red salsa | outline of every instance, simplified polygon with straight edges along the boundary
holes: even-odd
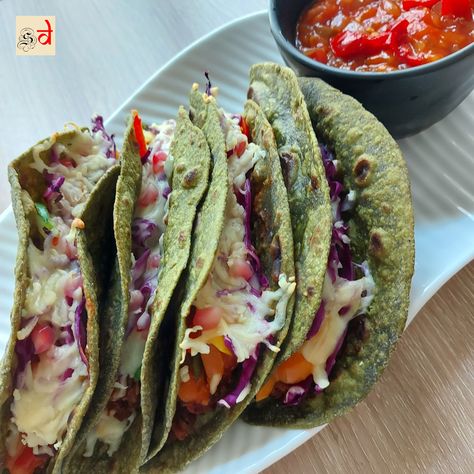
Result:
[[[455,52],[474,42],[474,23],[473,18],[474,0],[315,0],[303,11],[298,21],[296,29],[296,45],[304,54],[317,61],[342,69],[382,72],[409,68],[438,60]]]

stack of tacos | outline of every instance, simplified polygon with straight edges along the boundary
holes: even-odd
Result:
[[[383,369],[405,324],[413,265],[413,216],[406,168],[397,145],[383,127],[355,101],[316,79],[297,79],[289,69],[273,64],[259,64],[251,68],[248,99],[241,114],[232,114],[218,107],[217,90],[208,83],[204,93],[193,84],[188,111],[181,107],[176,119],[145,126],[136,111],[131,113],[120,157],[99,116],[91,131],[77,128],[41,142],[12,163],[10,170],[14,208],[19,230],[15,301],[11,319],[12,332],[0,376],[1,431],[0,467],[11,473],[56,472],[176,472],[208,449],[241,414],[249,423],[293,427],[317,426],[348,410],[367,393]]]

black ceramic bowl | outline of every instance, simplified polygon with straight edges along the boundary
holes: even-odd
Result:
[[[312,0],[270,0],[270,21],[271,29],[284,60],[300,76],[318,76],[335,87],[359,100],[366,108],[380,119],[396,139],[420,132],[439,121],[461,103],[474,88],[474,43],[455,53],[435,62],[409,69],[384,73],[358,72],[339,69],[314,61],[299,51],[295,46],[296,23],[302,11]]]

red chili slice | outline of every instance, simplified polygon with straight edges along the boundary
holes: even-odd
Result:
[[[239,125],[243,134],[246,135],[250,140],[249,128],[247,123],[244,117],[242,115],[240,119]]]
[[[345,59],[350,59],[359,56],[369,56],[379,54],[387,45],[387,43],[390,39],[390,32],[370,35],[358,32],[342,31],[342,32],[331,38],[330,43],[332,49],[335,56]]]
[[[145,155],[147,151],[147,147],[143,131],[141,118],[139,116],[137,112],[135,110],[133,120],[133,124],[135,135],[136,140],[139,147],[139,153],[141,158]]]
[[[409,9],[421,7],[430,8],[439,2],[441,0],[403,0],[402,5],[403,9],[405,10],[409,10]]]
[[[472,20],[472,12],[470,4],[470,0],[441,0],[441,15],[444,16],[448,15],[452,15],[459,18],[463,18],[467,20]]]

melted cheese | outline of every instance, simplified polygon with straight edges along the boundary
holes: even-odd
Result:
[[[136,415],[132,415],[128,419],[120,421],[120,420],[103,412],[101,415],[100,419],[94,430],[89,433],[86,440],[86,449],[84,453],[84,457],[92,457],[96,443],[100,439],[101,441],[109,446],[107,453],[110,457],[118,449],[124,432],[130,427]]]
[[[324,319],[318,332],[302,346],[301,352],[305,359],[313,365],[313,379],[320,389],[326,388],[329,384],[328,375],[326,371],[326,362],[336,348],[339,341],[345,332],[349,321],[362,312],[370,303],[371,296],[362,298],[363,291],[370,293],[375,285],[370,275],[357,280],[351,281],[338,277],[334,283],[326,272],[322,298],[325,306]],[[344,315],[340,315],[339,311],[345,307]]]
[[[79,402],[88,383],[87,378],[87,369],[79,357],[76,344],[72,344],[59,347],[53,346],[45,353],[41,355],[39,362],[33,369],[29,362],[22,377],[23,383],[22,389],[15,389],[13,394],[14,400],[12,404],[12,420],[23,435],[23,442],[28,446],[39,452],[38,447],[52,445],[58,448],[61,444],[62,437],[66,430],[70,415]],[[67,369],[73,369],[74,371],[71,377],[62,382],[61,378]]]

